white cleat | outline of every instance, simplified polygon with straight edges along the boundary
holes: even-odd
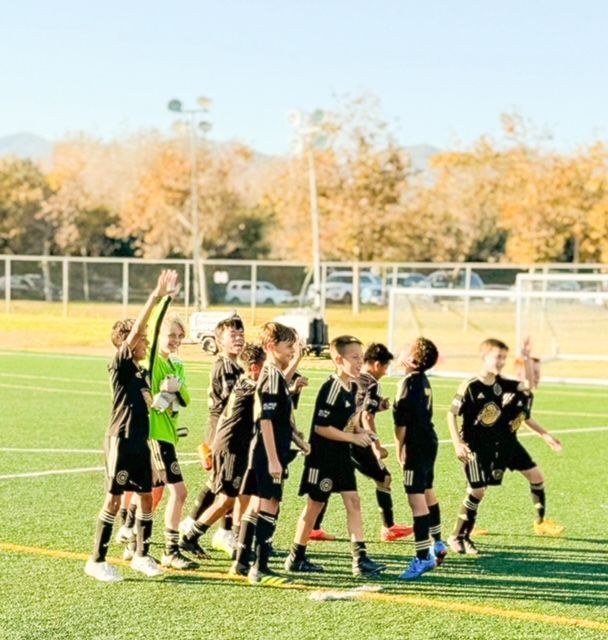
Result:
[[[233,532],[225,529],[218,529],[212,537],[212,548],[222,551],[233,560],[235,555],[237,546],[236,540]]]
[[[132,545],[129,545],[124,548],[122,556],[124,561],[131,561],[135,556],[135,549],[130,546]]]
[[[164,572],[160,569],[156,561],[150,556],[142,556],[134,555],[131,561],[131,567],[132,569],[141,573],[148,577],[157,577],[163,575]]]
[[[89,558],[85,566],[85,573],[90,576],[102,582],[119,582],[123,580],[122,576],[114,566],[110,565],[106,562],[96,562]]]
[[[179,532],[184,535],[187,536],[191,534],[195,521],[192,517],[187,517],[179,523]]]

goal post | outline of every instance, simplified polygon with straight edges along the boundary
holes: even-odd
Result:
[[[608,385],[608,275],[574,277],[549,274],[521,274],[514,288],[445,289],[421,287],[411,288],[391,288],[389,294],[388,342],[392,352],[397,353],[416,337],[422,335],[433,340],[438,346],[440,358],[434,372],[438,375],[460,377],[471,375],[479,368],[479,344],[488,337],[499,338],[509,345],[512,356],[516,356],[525,337],[530,336],[534,353],[543,363],[543,378],[548,381],[566,381]],[[508,363],[508,372],[512,374],[512,363]]]

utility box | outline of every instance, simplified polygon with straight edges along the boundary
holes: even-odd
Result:
[[[281,315],[274,318],[275,321],[290,327],[294,329],[298,334],[306,353],[313,353],[318,357],[329,346],[328,337],[328,326],[323,319],[309,309],[297,309]]]

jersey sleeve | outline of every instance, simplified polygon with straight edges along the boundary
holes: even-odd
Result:
[[[411,395],[409,393],[408,381],[405,377],[399,385],[394,404],[393,405],[393,421],[395,427],[403,427],[407,426],[410,400]]]
[[[217,361],[212,369],[208,392],[208,404],[211,415],[219,416],[227,399],[230,394],[230,386],[227,379],[225,367],[222,361]]]
[[[292,388],[295,389],[295,386],[293,386],[296,380],[302,376],[297,370],[293,375],[291,381],[290,394],[292,401],[293,408],[297,410],[301,393],[301,387],[298,387],[297,391],[295,390],[292,391]]]
[[[272,421],[276,419],[279,407],[280,375],[278,371],[271,369],[268,374],[264,379],[258,389],[259,406],[258,407],[258,418],[261,420],[268,420]]]
[[[148,333],[149,347],[147,355],[147,367],[152,378],[154,378],[154,367],[155,361],[158,355],[159,345],[159,339],[161,326],[172,299],[170,296],[165,296],[156,304],[149,319],[147,333]]]
[[[380,388],[377,382],[373,382],[368,388],[364,400],[362,408],[365,411],[374,415],[380,410],[382,399],[379,394]]]
[[[334,404],[337,398],[338,390],[336,381],[328,381],[320,388],[316,399],[313,420],[313,425],[321,427],[326,427],[333,426],[333,413],[335,409]]]
[[[469,390],[470,380],[466,380],[461,383],[454,397],[450,406],[450,412],[456,416],[462,415],[465,411],[470,401],[470,395]]]

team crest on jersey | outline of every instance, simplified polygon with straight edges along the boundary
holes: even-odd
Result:
[[[504,474],[504,471],[500,469],[495,469],[493,470],[492,471],[492,475],[493,479],[498,481],[502,479]]]
[[[116,476],[116,483],[122,486],[126,484],[128,480],[129,476],[128,472],[125,470],[120,470]]]
[[[319,483],[319,489],[324,492],[326,493],[330,492],[333,486],[333,481],[329,478],[323,478]]]
[[[495,383],[493,387],[493,391],[495,395],[500,395],[502,392],[502,388],[499,383]]]
[[[180,475],[181,472],[179,464],[177,461],[173,461],[170,468],[173,475]]]
[[[479,419],[484,426],[491,426],[495,424],[499,417],[501,412],[499,407],[493,402],[486,404],[479,415]]]

